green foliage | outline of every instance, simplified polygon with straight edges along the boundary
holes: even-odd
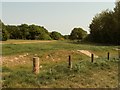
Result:
[[[73,68],[75,72],[80,73],[86,73],[88,70],[86,63],[82,62],[78,62],[80,63],[75,64],[74,68]]]
[[[115,6],[114,11],[110,11],[108,10],[101,12],[103,13],[98,14],[93,18],[92,22],[89,27],[90,27],[90,37],[91,41],[99,43],[103,43],[116,44],[120,44],[120,37],[119,39],[120,33],[120,2],[117,2],[116,4],[116,8]]]
[[[12,39],[22,39],[22,33],[19,28],[19,27],[13,25],[9,26],[11,25],[6,25],[6,29],[9,35],[9,38]]]
[[[4,81],[5,79],[4,85],[2,85],[3,88],[14,87],[14,88],[17,87],[26,87],[24,86],[29,87],[32,85],[37,85],[35,75],[31,73],[33,72],[24,71],[26,70],[22,70],[20,71],[14,71],[9,75],[3,77]]]
[[[70,39],[73,40],[82,40],[84,37],[85,39],[85,37],[87,34],[88,33],[81,28],[74,28],[71,33],[70,35]]]
[[[5,41],[8,39],[8,34],[6,30],[6,28],[4,24],[5,23],[2,23],[1,19],[0,22],[0,40]]]
[[[20,24],[22,25],[18,26],[20,33],[19,33],[22,39],[27,39],[29,35],[29,26],[26,24]],[[17,30],[16,31],[17,33]]]
[[[46,33],[44,28],[39,26],[31,25],[29,27],[29,33],[30,33],[28,37],[28,39],[32,39],[31,40],[37,39],[41,40],[46,39],[47,40],[49,38],[45,38],[45,35],[48,33]]]
[[[18,26],[11,25],[7,25],[6,28],[9,34],[10,34],[9,37],[11,39],[23,39],[26,40],[24,39],[33,40],[51,40],[51,36],[50,38],[49,33],[44,27],[38,26],[33,24],[33,25],[22,24]]]
[[[2,22],[0,22],[0,26],[2,27],[0,29],[2,29],[0,30],[0,39],[2,39],[2,41],[6,41],[8,39],[8,33],[6,29],[6,26]],[[2,30],[2,33],[1,33],[1,30]],[[1,35],[2,34],[2,35]]]
[[[24,44],[3,44],[2,47],[2,55],[8,55],[23,53],[27,52],[30,53],[36,53],[41,54],[43,51],[46,52],[53,50],[62,50],[60,49],[65,50],[80,50],[78,49],[85,50],[92,50],[100,52],[103,51],[105,52],[114,49],[112,48],[117,48],[117,46],[108,46],[89,44],[77,44],[72,41],[54,41],[56,42],[48,43],[36,43],[32,44],[34,43]],[[18,41],[19,43],[19,40],[16,40],[16,42]],[[33,40],[30,42],[34,42]],[[28,41],[26,40],[25,40],[26,42]],[[21,47],[21,49],[18,48]],[[9,42],[8,40],[7,42]],[[11,41],[10,43],[12,43]]]
[[[55,40],[59,40],[63,37],[59,32],[53,31],[50,35],[51,38]]]
[[[65,35],[63,36],[65,40],[66,38],[68,40],[69,39],[69,35]]]
[[[100,58],[97,62],[93,63],[92,63],[88,61],[80,61],[82,62],[77,61],[74,63],[73,64],[73,68],[71,70],[67,67],[67,63],[63,62],[55,63],[48,63],[46,66],[46,68],[43,68],[40,70],[40,74],[36,75],[35,75],[31,72],[31,68],[28,69],[24,67],[23,69],[17,69],[13,68],[13,70],[12,70],[7,67],[3,67],[3,75],[2,80],[4,80],[4,83],[2,85],[3,88],[18,88],[25,87],[29,88],[38,87],[36,88],[46,87],[46,86],[50,88],[50,87],[54,87],[50,85],[55,85],[55,87],[59,87],[59,85],[63,85],[60,82],[64,83],[64,87],[69,87],[66,85],[71,85],[73,81],[73,86],[78,83],[78,84],[83,83],[87,83],[83,86],[86,87],[86,84],[90,84],[92,88],[95,85],[91,85],[96,83],[102,78],[97,78],[103,76],[104,76],[104,74],[107,79],[108,82],[111,77],[112,78],[111,80],[115,82],[115,84],[111,86],[117,86],[117,78],[115,78],[117,74],[116,75],[114,71],[112,71],[111,70],[112,70],[113,67],[117,69],[117,64],[115,60],[114,63],[112,63],[109,61],[105,61],[101,59]],[[103,82],[99,82],[99,87],[103,87],[101,86]],[[104,87],[106,87],[105,85],[109,83],[104,81]],[[99,75],[99,74],[101,71],[102,75]],[[111,71],[111,73],[111,75],[109,75],[109,73]],[[99,76],[97,77],[95,75],[95,74]],[[92,78],[92,82],[91,80],[90,78]],[[105,75],[107,74],[108,76]],[[42,66],[44,67],[44,65]],[[42,62],[41,63],[42,65]],[[6,74],[7,73],[9,74]],[[109,84],[110,86],[110,83]]]
[[[49,34],[50,33],[47,33],[43,31],[41,32],[40,33],[38,37],[39,40],[51,40],[51,38]]]
[[[9,68],[5,66],[3,67],[2,68],[2,72],[11,72],[13,71]]]
[[[0,42],[2,39],[2,21],[0,19]]]

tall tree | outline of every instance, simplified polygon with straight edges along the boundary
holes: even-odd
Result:
[[[116,26],[114,27],[116,28],[115,31],[117,33],[116,38],[118,41],[117,41],[120,46],[120,37],[119,39],[120,33],[120,1],[119,1],[117,2],[116,3],[116,7],[115,5],[114,11],[115,23]]]
[[[1,19],[0,22],[0,40],[5,41],[8,39],[8,33],[6,29],[6,25],[5,27],[4,23],[2,23]]]
[[[12,39],[22,39],[22,35],[20,30],[18,26],[12,25],[6,25],[6,29],[9,34],[9,38]]]
[[[106,42],[106,43],[114,40],[113,39],[111,36],[113,32],[112,32],[114,28],[113,29],[114,25],[113,12],[107,10],[99,14],[94,17],[91,24],[90,25],[90,31],[91,29],[90,33],[92,33],[90,35],[92,36],[92,40],[96,42],[102,42],[100,43],[105,42]]]
[[[106,11],[101,12],[101,13],[96,15],[93,19],[92,22],[89,27],[90,27],[90,37],[93,42],[104,43],[119,44],[120,44],[120,37],[119,39],[120,33],[120,2],[117,2],[116,4],[116,8],[115,6],[114,11],[104,10]]]
[[[18,26],[20,30],[21,34],[20,32],[22,39],[27,39],[27,38],[29,35],[29,28],[27,24],[20,24],[22,25]]]

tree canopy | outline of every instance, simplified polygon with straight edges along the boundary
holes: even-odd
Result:
[[[116,2],[116,8],[115,6],[114,11],[106,10],[98,14],[93,18],[92,22],[89,27],[90,27],[90,35],[91,41],[99,43],[103,43],[116,44],[120,44],[120,37],[119,39],[120,33],[120,2]]]
[[[0,40],[5,41],[8,39],[8,33],[4,24],[5,23],[2,23],[1,19],[0,22]]]
[[[50,34],[50,37],[55,40],[59,40],[64,37],[58,32],[54,31]]]
[[[85,37],[87,34],[88,33],[81,28],[74,28],[71,33],[69,38],[72,40],[82,40],[84,37],[85,39]]]
[[[2,34],[1,39],[2,40],[7,40],[8,38],[11,39],[22,39],[26,40],[24,39],[31,40],[52,40],[50,39],[58,40],[62,38],[63,37],[59,32],[53,31],[52,33],[48,32],[48,30],[42,26],[34,25],[35,24],[29,25],[25,24],[17,25],[18,26],[14,25],[4,25],[1,21],[1,28],[0,26],[1,30],[1,36]]]

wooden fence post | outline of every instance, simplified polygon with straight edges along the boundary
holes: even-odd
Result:
[[[107,56],[108,61],[110,58],[109,59],[110,53],[108,51]]]
[[[118,49],[118,57],[120,60],[120,49]]]
[[[39,72],[39,57],[33,57],[33,73],[38,74]]]
[[[94,54],[91,54],[91,61],[93,64],[94,58]]]
[[[68,65],[70,65],[67,67],[71,69],[72,67],[71,56],[71,55],[69,55]]]

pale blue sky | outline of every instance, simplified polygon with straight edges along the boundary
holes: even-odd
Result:
[[[57,31],[63,34],[70,34],[71,30],[76,27],[82,27],[83,29],[88,31],[89,29],[89,24],[90,24],[93,17],[98,13],[106,9],[110,9],[111,10],[113,9],[115,5],[114,2],[2,2],[2,21],[6,24],[12,24],[16,25],[24,23],[31,24],[35,24],[43,26],[49,31]]]
[[[111,2],[118,1],[120,0],[0,0],[3,2]]]

